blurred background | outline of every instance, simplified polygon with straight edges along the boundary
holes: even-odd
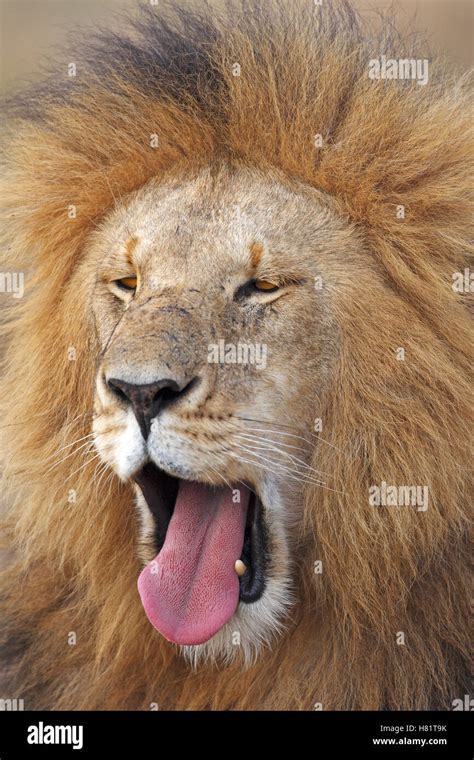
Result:
[[[122,12],[133,9],[141,2],[149,2],[149,0],[0,0],[0,91],[4,94],[19,88],[24,81],[30,81],[39,75],[39,69],[48,57],[50,50],[58,44],[64,43],[67,32],[78,26],[114,25],[119,23]],[[464,69],[472,67],[474,62],[474,0],[358,0],[354,0],[353,4],[370,23],[376,23],[377,13],[388,8],[392,9],[401,27],[410,32],[416,30],[425,33],[431,51],[439,51],[451,58],[458,66]],[[187,0],[176,0],[180,5],[185,5]],[[282,4],[291,4],[292,0],[281,0]]]

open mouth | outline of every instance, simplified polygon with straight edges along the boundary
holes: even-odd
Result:
[[[135,477],[155,521],[155,539],[157,555],[143,570],[137,583],[145,611],[152,625],[170,641],[183,645],[195,645],[207,641],[219,631],[234,614],[240,601],[250,603],[260,598],[265,588],[265,570],[267,559],[267,540],[262,501],[247,485],[216,487],[194,481],[182,480],[169,475],[149,462]]]

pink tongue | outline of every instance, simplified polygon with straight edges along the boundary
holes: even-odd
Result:
[[[174,510],[162,549],[154,560],[144,568],[138,579],[138,588],[145,611],[152,625],[170,641],[183,645],[195,645],[209,640],[234,614],[239,600],[239,581],[234,566],[242,551],[249,493],[245,487],[240,486],[240,503],[234,503],[231,489],[226,487],[216,490],[202,484],[181,481]]]

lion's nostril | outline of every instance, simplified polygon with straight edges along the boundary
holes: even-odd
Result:
[[[125,392],[121,389],[117,383],[117,381],[110,380],[105,383],[114,396],[116,396],[119,400],[127,402],[129,401],[129,398]]]
[[[164,378],[155,382],[140,385],[136,385],[120,379],[114,378],[107,379],[107,386],[114,396],[123,403],[131,405],[143,435],[146,441],[149,434],[151,422],[165,407],[182,397],[199,383],[199,378],[195,377],[189,382],[180,386],[176,381],[170,378]]]

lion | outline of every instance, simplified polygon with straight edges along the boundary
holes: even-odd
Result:
[[[10,102],[3,196],[5,271],[25,273],[25,298],[4,298],[3,329],[7,343],[1,383],[4,528],[8,559],[1,583],[3,695],[21,697],[27,709],[184,710],[360,710],[451,709],[452,701],[469,692],[468,561],[471,329],[468,288],[453,288],[455,276],[467,273],[472,245],[472,95],[467,78],[451,74],[430,58],[429,80],[369,77],[370,61],[378,56],[418,57],[396,33],[369,37],[348,3],[267,2],[152,6],[131,21],[130,33],[101,33],[77,48],[75,78],[54,74],[40,87]]]

